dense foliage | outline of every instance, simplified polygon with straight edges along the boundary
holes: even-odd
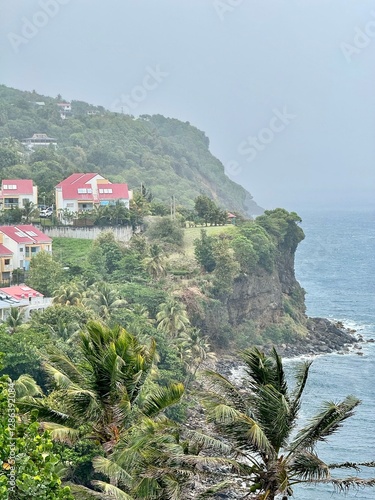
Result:
[[[223,166],[209,151],[209,142],[205,134],[189,124],[158,115],[135,117],[110,112],[101,107],[94,107],[82,102],[72,101],[72,113],[66,113],[66,119],[62,119],[57,103],[62,101],[61,95],[55,99],[32,92],[23,92],[0,85],[0,178],[31,178],[39,187],[40,196],[49,204],[53,203],[53,187],[73,172],[97,172],[107,177],[113,182],[127,182],[131,188],[138,189],[143,183],[151,188],[156,202],[170,203],[171,197],[175,196],[179,204],[193,209],[193,201],[201,192],[214,198],[226,207],[246,213],[257,214],[261,211],[248,192],[225,175]],[[24,139],[30,137],[35,133],[44,133],[57,140],[58,148],[41,148],[30,154],[19,143]],[[44,105],[36,104],[44,101]]]

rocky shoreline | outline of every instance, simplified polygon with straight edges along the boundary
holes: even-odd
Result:
[[[296,339],[291,343],[284,343],[280,345],[275,345],[277,352],[284,358],[293,358],[301,356],[313,356],[332,353],[345,354],[353,351],[359,356],[363,355],[361,344],[369,342],[375,342],[373,339],[366,340],[354,330],[346,328],[341,322],[333,322],[324,318],[309,318],[309,332],[307,336],[302,338]],[[216,363],[216,369],[225,376],[230,375],[232,369],[238,368],[238,357],[225,356]],[[258,346],[260,350],[269,353],[273,347],[268,344],[262,346]]]

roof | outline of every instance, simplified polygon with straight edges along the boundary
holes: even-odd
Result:
[[[20,285],[8,287],[0,288],[0,293],[4,293],[9,296],[17,300],[19,300],[30,297],[43,297],[43,294],[27,286],[27,285],[22,284]]]
[[[230,218],[236,218],[236,215],[233,214],[228,212],[227,217]]]
[[[33,181],[26,179],[3,179],[1,189],[2,196],[7,195],[33,195]],[[9,190],[9,185],[11,187]],[[16,188],[13,187],[16,186]]]
[[[124,183],[125,184],[116,184],[98,185],[98,194],[99,200],[128,199],[129,197],[128,189],[128,185]]]
[[[52,239],[46,235],[41,231],[32,225],[19,225],[15,226],[0,226],[0,232],[7,236],[14,241],[18,243],[33,244],[52,243]]]
[[[12,256],[13,254],[14,253],[2,244],[0,244],[0,256]]]
[[[126,183],[120,184],[112,184],[97,173],[80,173],[78,174],[73,174],[58,184],[55,188],[61,188],[62,194],[64,200],[78,200],[85,201],[104,200],[129,199],[128,185]],[[97,193],[95,194],[92,189],[91,181],[99,175],[102,179],[97,179]]]
[[[71,175],[67,178],[60,182],[56,187],[60,187],[69,186],[75,184],[82,184],[82,185],[86,184],[95,177],[100,174],[94,173],[76,173]]]

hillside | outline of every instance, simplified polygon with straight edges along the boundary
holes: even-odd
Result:
[[[34,91],[27,92],[0,86],[0,178],[31,178],[39,185],[39,192],[50,193],[55,185],[66,176],[78,171],[88,172],[94,171],[106,176],[113,182],[126,182],[134,189],[145,183],[157,200],[168,202],[174,194],[178,204],[192,208],[194,198],[200,194],[208,195],[224,208],[252,215],[260,214],[262,210],[243,187],[230,180],[225,174],[223,164],[209,152],[209,140],[204,133],[187,123],[157,115],[153,116],[143,115],[139,118],[110,112],[101,107],[96,107],[80,101],[71,101],[71,111],[65,112],[63,119],[58,104],[65,101],[61,96],[52,98],[40,95]],[[27,153],[19,142],[35,133],[43,133],[57,140],[57,148],[41,148],[33,153]]]

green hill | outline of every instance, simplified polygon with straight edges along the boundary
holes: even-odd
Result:
[[[72,101],[72,111],[66,113],[66,119],[62,119],[58,103],[63,101],[62,97],[53,98],[40,95],[34,91],[28,92],[0,86],[0,178],[32,178],[39,187],[39,192],[52,193],[53,187],[62,179],[74,172],[97,172],[108,177],[113,182],[127,182],[131,188],[137,188],[143,183],[150,189],[157,200],[168,202],[174,194],[178,204],[192,208],[194,198],[200,194],[208,195],[224,208],[253,215],[259,214],[263,211],[253,200],[251,195],[241,186],[232,181],[225,175],[222,163],[209,152],[209,140],[204,133],[187,123],[157,115],[153,116],[143,115],[139,118],[110,112],[101,107],[96,107],[80,101]],[[34,152],[29,152],[19,143],[25,138],[30,137],[35,133],[44,133],[57,140],[57,148],[40,148]]]

